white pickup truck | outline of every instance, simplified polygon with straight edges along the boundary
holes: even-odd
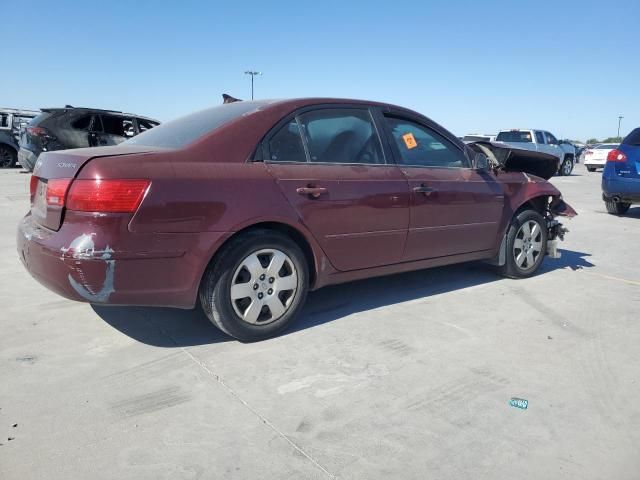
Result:
[[[556,156],[559,160],[558,175],[570,175],[573,169],[576,160],[575,149],[571,144],[559,142],[554,135],[546,131],[533,129],[512,129],[499,131],[495,141],[505,143],[517,148],[524,149],[546,153]]]

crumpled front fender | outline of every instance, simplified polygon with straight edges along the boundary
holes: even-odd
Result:
[[[574,217],[578,215],[576,211],[569,205],[563,200],[561,196],[557,196],[559,197],[554,197],[549,206],[549,211],[554,215],[558,216],[562,216],[570,218]]]

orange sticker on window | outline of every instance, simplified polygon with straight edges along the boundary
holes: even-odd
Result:
[[[401,136],[404,141],[405,145],[407,149],[412,149],[416,147],[417,147],[417,143],[413,134],[411,133],[407,133]]]

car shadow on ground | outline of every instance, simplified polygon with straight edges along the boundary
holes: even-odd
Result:
[[[300,316],[282,335],[286,335],[333,321],[352,314],[417,299],[424,298],[493,282],[502,278],[494,272],[492,267],[480,262],[475,262],[368,279],[324,288],[309,294],[306,304]],[[112,327],[140,342],[154,346],[172,348],[224,342],[234,340],[212,326],[201,309],[183,310],[166,308],[105,306],[91,305],[96,314]],[[570,269],[574,271],[594,266],[586,259],[590,254],[562,249],[562,257],[556,260],[546,259],[539,274],[561,269]]]
[[[640,206],[633,206],[624,214],[619,216],[623,217],[640,218]]]

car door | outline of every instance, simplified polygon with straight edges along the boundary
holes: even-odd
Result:
[[[544,132],[544,134],[547,146],[547,152],[561,159],[563,158],[563,151],[560,146],[558,140],[553,135],[548,132]]]
[[[387,134],[394,148],[396,159],[408,181],[411,195],[409,231],[403,261],[407,261],[448,256],[495,249],[503,207],[504,195],[502,184],[496,180],[492,173],[473,169],[465,150],[437,125],[424,119],[404,116],[400,114],[387,113],[383,116]]]
[[[534,131],[536,142],[537,151],[545,153],[550,153],[548,145],[547,145],[544,133],[540,131]]]
[[[399,168],[388,160],[388,150],[384,147],[373,120],[371,110],[365,106],[341,106],[307,108],[280,123],[263,143],[264,160],[285,196],[323,249],[333,266],[338,270],[346,271],[391,264],[401,261],[407,233],[409,218],[409,194],[407,182]]]

